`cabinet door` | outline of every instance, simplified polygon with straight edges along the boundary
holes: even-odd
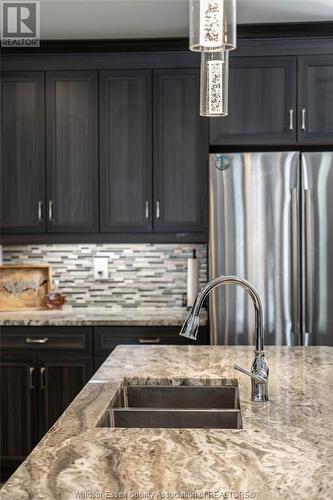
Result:
[[[195,69],[170,69],[154,71],[154,230],[162,232],[203,232],[206,228],[207,205],[208,145],[208,137],[207,120],[199,116],[199,71]]]
[[[210,129],[210,144],[214,145],[235,144],[257,144],[292,143],[296,142],[296,57],[230,57],[229,94],[229,113],[227,117],[211,118],[209,123]]]
[[[35,444],[36,431],[36,364],[34,358],[19,358],[9,357],[1,361],[1,405],[0,409],[1,417],[1,463],[2,467],[9,470],[18,466],[30,452]]]
[[[97,116],[97,73],[92,71],[68,71],[64,72],[47,72],[46,80],[47,164],[48,222],[48,232],[93,232],[98,230],[98,216],[97,189],[98,185]]]
[[[40,388],[41,393],[40,398],[40,437],[46,433],[69,405],[90,378],[92,374],[92,358],[75,358],[67,359],[61,356],[55,357],[49,357],[39,357],[39,364]]]
[[[2,78],[2,191],[2,229],[6,232],[41,232],[45,230],[44,213],[45,189],[44,160],[44,72],[18,72],[16,73],[5,73]]]
[[[333,144],[333,55],[317,55],[315,56],[305,56],[299,58],[299,117],[298,138],[301,143],[310,143]]]
[[[102,71],[100,77],[100,154],[101,166],[100,185],[101,203],[100,207],[101,221],[101,230],[105,232],[134,232],[151,231],[152,227],[151,205],[152,199],[152,181],[151,166],[152,162],[151,99],[151,71],[145,70],[126,70],[122,71]]]

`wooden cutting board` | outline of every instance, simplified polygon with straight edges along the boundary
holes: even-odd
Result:
[[[51,267],[45,264],[35,265],[0,265],[0,311],[35,310],[46,309],[46,296],[51,290]]]

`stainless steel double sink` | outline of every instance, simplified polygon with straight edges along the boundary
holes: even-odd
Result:
[[[204,428],[227,429],[242,429],[242,422],[238,386],[201,386],[179,385],[124,385],[114,398],[98,423],[97,427],[125,427],[148,428]]]

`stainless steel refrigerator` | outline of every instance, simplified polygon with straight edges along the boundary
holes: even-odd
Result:
[[[210,155],[209,190],[210,213],[209,218],[209,278],[224,274],[235,275],[245,278],[255,285],[261,295],[264,309],[265,343],[280,345],[333,345],[333,152],[284,152],[227,153]],[[211,293],[209,304],[211,343],[237,345],[254,344],[254,321],[253,306],[243,289],[229,286],[216,289]]]

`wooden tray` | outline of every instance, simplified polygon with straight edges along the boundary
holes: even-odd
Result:
[[[51,292],[51,268],[48,264],[32,265],[0,265],[0,311],[35,310],[46,309],[46,295]]]

